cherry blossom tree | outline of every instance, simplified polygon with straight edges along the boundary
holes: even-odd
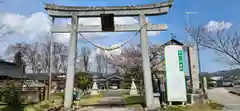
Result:
[[[142,63],[142,59],[140,47],[139,45],[135,46],[131,45],[130,47],[126,48],[123,49],[120,55],[112,55],[112,57],[108,59],[108,63],[112,64],[113,66],[123,73],[125,78],[131,80],[131,78],[135,78],[135,80],[142,81],[143,83],[143,76]],[[154,80],[153,77],[153,76],[159,72],[163,71],[164,56],[163,53],[163,46],[151,45],[150,44],[149,51],[150,66],[152,73],[153,74],[148,76],[152,76],[152,80]],[[141,82],[140,84],[139,82],[139,86],[142,86]],[[156,83],[154,86],[153,86],[156,87]],[[155,83],[154,81],[153,82],[154,83]],[[155,89],[157,88],[153,88]]]

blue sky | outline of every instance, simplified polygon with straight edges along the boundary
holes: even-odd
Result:
[[[240,6],[240,0],[233,0],[229,1],[225,0],[174,0],[174,3],[170,10],[170,12],[166,15],[161,16],[149,17],[149,20],[153,23],[157,24],[164,23],[168,24],[169,29],[165,32],[161,32],[158,36],[150,37],[149,41],[155,44],[160,44],[170,39],[169,34],[172,33],[176,35],[177,39],[183,42],[187,42],[187,34],[183,31],[187,26],[185,11],[191,11],[198,12],[198,14],[190,15],[190,25],[193,26],[204,25],[208,24],[208,22],[212,20],[217,21],[224,21],[232,23],[232,28],[237,29],[240,25],[240,15],[239,11],[240,9],[239,4]],[[87,6],[99,6],[122,5],[148,4],[164,1],[162,0],[2,0],[6,2],[0,4],[0,12],[5,12],[14,13],[26,16],[29,16],[34,13],[39,12],[46,12],[43,8],[43,3],[53,3],[63,5],[71,5],[80,6],[78,5]],[[216,62],[216,59],[213,53],[210,53],[209,50],[203,50],[201,53],[201,61],[202,71],[206,71],[210,72],[220,70],[225,67],[225,66],[220,63]],[[95,42],[104,45],[110,45],[124,40],[128,37],[126,35],[123,37],[108,37],[104,39],[96,39]],[[138,37],[133,40],[138,40]]]

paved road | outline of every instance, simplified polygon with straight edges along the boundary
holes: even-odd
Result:
[[[230,87],[226,89],[228,90],[235,93],[240,94],[240,87]]]
[[[209,89],[208,91],[208,95],[209,99],[221,104],[225,106],[225,107],[224,111],[240,111],[240,96],[235,95],[228,92],[228,90],[224,88],[215,88],[213,89]]]

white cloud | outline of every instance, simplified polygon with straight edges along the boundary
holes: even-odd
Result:
[[[5,25],[12,30],[18,33],[20,35],[15,37],[21,37],[22,42],[23,41],[32,40],[32,41],[43,40],[43,35],[45,35],[49,34],[50,28],[50,21],[48,15],[42,12],[36,12],[29,16],[20,15],[15,13],[4,13],[0,14],[0,23]],[[118,24],[139,24],[138,20],[132,17],[116,17],[115,19],[115,23]],[[118,36],[123,33],[116,33],[112,32],[114,33],[85,33],[84,35],[90,39],[102,37]],[[101,22],[100,18],[80,18],[79,20],[79,24],[88,25],[99,25],[102,23]],[[55,34],[54,39],[55,40],[64,43],[68,44],[69,40],[70,34],[66,33],[62,33],[60,34]],[[113,54],[120,54],[121,50],[122,49],[118,49],[110,52],[112,53],[107,52],[101,52],[99,49],[93,52],[96,53],[91,55],[91,57],[95,56],[95,54],[98,53],[103,53],[110,57]],[[68,24],[70,23],[69,19],[64,19],[59,22],[56,23],[60,24]],[[155,36],[159,34],[159,32],[152,31],[147,33],[150,36]],[[4,43],[7,47],[10,43]]]
[[[225,29],[229,29],[232,25],[232,23],[228,22],[220,21],[222,22],[214,21],[210,21],[206,26],[205,24],[205,28],[210,32],[213,32]]]
[[[29,37],[25,39],[38,40],[40,39],[36,37],[38,37],[45,34],[48,34],[50,29],[50,21],[47,14],[46,14],[42,12],[36,12],[29,16],[26,16],[13,13],[2,13],[0,16],[0,22],[6,25],[12,30],[13,30],[18,33],[24,35],[22,36]],[[118,24],[135,24],[139,23],[138,20],[132,17],[116,17],[115,19],[115,23]],[[101,22],[100,18],[79,18],[79,24],[88,25],[99,25],[102,23]],[[110,36],[109,33],[85,33],[84,35],[89,38],[91,39],[99,37],[114,36],[121,34],[122,33],[110,33]],[[68,43],[70,35],[71,34],[66,33],[62,33],[60,34],[55,34],[56,36],[55,40],[65,43]],[[150,36],[155,36],[159,34],[159,32],[152,31],[147,33]],[[70,23],[69,19],[67,20],[62,20],[62,24]]]
[[[8,47],[8,43],[1,41],[0,46],[1,47],[0,54],[3,53],[4,53],[4,52],[7,48]],[[2,56],[2,55],[1,54],[1,56]]]
[[[50,24],[50,22],[47,15],[41,12],[36,12],[38,13],[35,13],[30,16],[25,16],[12,13],[5,13],[1,15],[1,17],[0,22],[5,25],[9,27],[8,28],[18,33],[28,37],[32,39],[35,39],[35,37],[41,34],[43,34],[49,31],[50,29],[49,22]]]
[[[16,40],[27,41],[40,41],[46,39],[42,36],[49,34],[50,28],[50,20],[47,14],[46,14],[42,12],[36,12],[29,16],[21,15],[14,13],[0,13],[0,24],[3,24],[7,26],[7,28],[16,32],[15,36],[11,37],[11,39],[19,38]],[[105,51],[98,49],[94,50],[91,54],[89,60],[91,67],[95,69],[96,67],[96,55],[99,54],[106,55],[106,56],[111,58],[113,54],[113,56],[118,55],[122,52],[122,48],[120,48],[115,50],[108,52],[110,51]],[[115,19],[115,23],[118,24],[139,24],[138,20],[132,17],[116,17]],[[114,33],[85,33],[84,35],[89,38],[92,39],[102,37],[118,36],[123,33],[116,33],[112,32]],[[101,22],[100,18],[87,18],[89,19],[84,18],[80,18],[79,20],[79,24],[88,25],[99,25],[102,23]],[[66,33],[63,33],[59,34],[54,34],[54,40],[64,43],[68,44],[70,36],[70,34]],[[13,44],[13,42],[5,41],[0,41],[1,42],[0,47],[2,47],[2,49],[0,52],[0,54],[3,54],[6,49],[7,45]],[[151,31],[147,33],[150,36],[155,36],[159,34],[159,32]],[[66,20],[61,20],[59,24],[69,24],[70,22],[71,21],[64,19]],[[120,44],[114,44],[111,46],[115,46]],[[3,59],[7,59],[9,58],[5,58]],[[81,39],[81,37],[78,38]]]

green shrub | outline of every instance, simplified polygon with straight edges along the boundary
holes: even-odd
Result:
[[[32,106],[28,106],[24,108],[24,111],[36,111]]]
[[[220,104],[214,102],[210,102],[208,105],[209,107],[213,109],[220,110],[224,108],[224,106]]]
[[[42,101],[38,103],[33,105],[28,106],[29,109],[34,109],[36,111],[43,111],[44,109],[48,109],[54,106],[53,105],[50,101]]]
[[[17,90],[13,87],[8,87],[6,88],[1,88],[0,91],[0,102],[6,103],[10,105],[12,105],[21,104],[24,100],[25,99],[21,98],[20,93],[16,91]]]
[[[57,100],[65,98],[64,97],[64,93],[60,92],[58,93],[53,93],[51,96],[51,100]]]
[[[144,108],[146,106],[145,101],[145,97],[143,96],[125,96],[124,99],[125,104],[128,105],[132,105],[139,104],[143,106]]]
[[[64,95],[64,93],[63,92],[59,92],[57,93],[53,93],[52,96],[61,97],[65,96]]]
[[[186,106],[170,106],[165,109],[168,111],[184,111],[188,109],[190,107]]]

